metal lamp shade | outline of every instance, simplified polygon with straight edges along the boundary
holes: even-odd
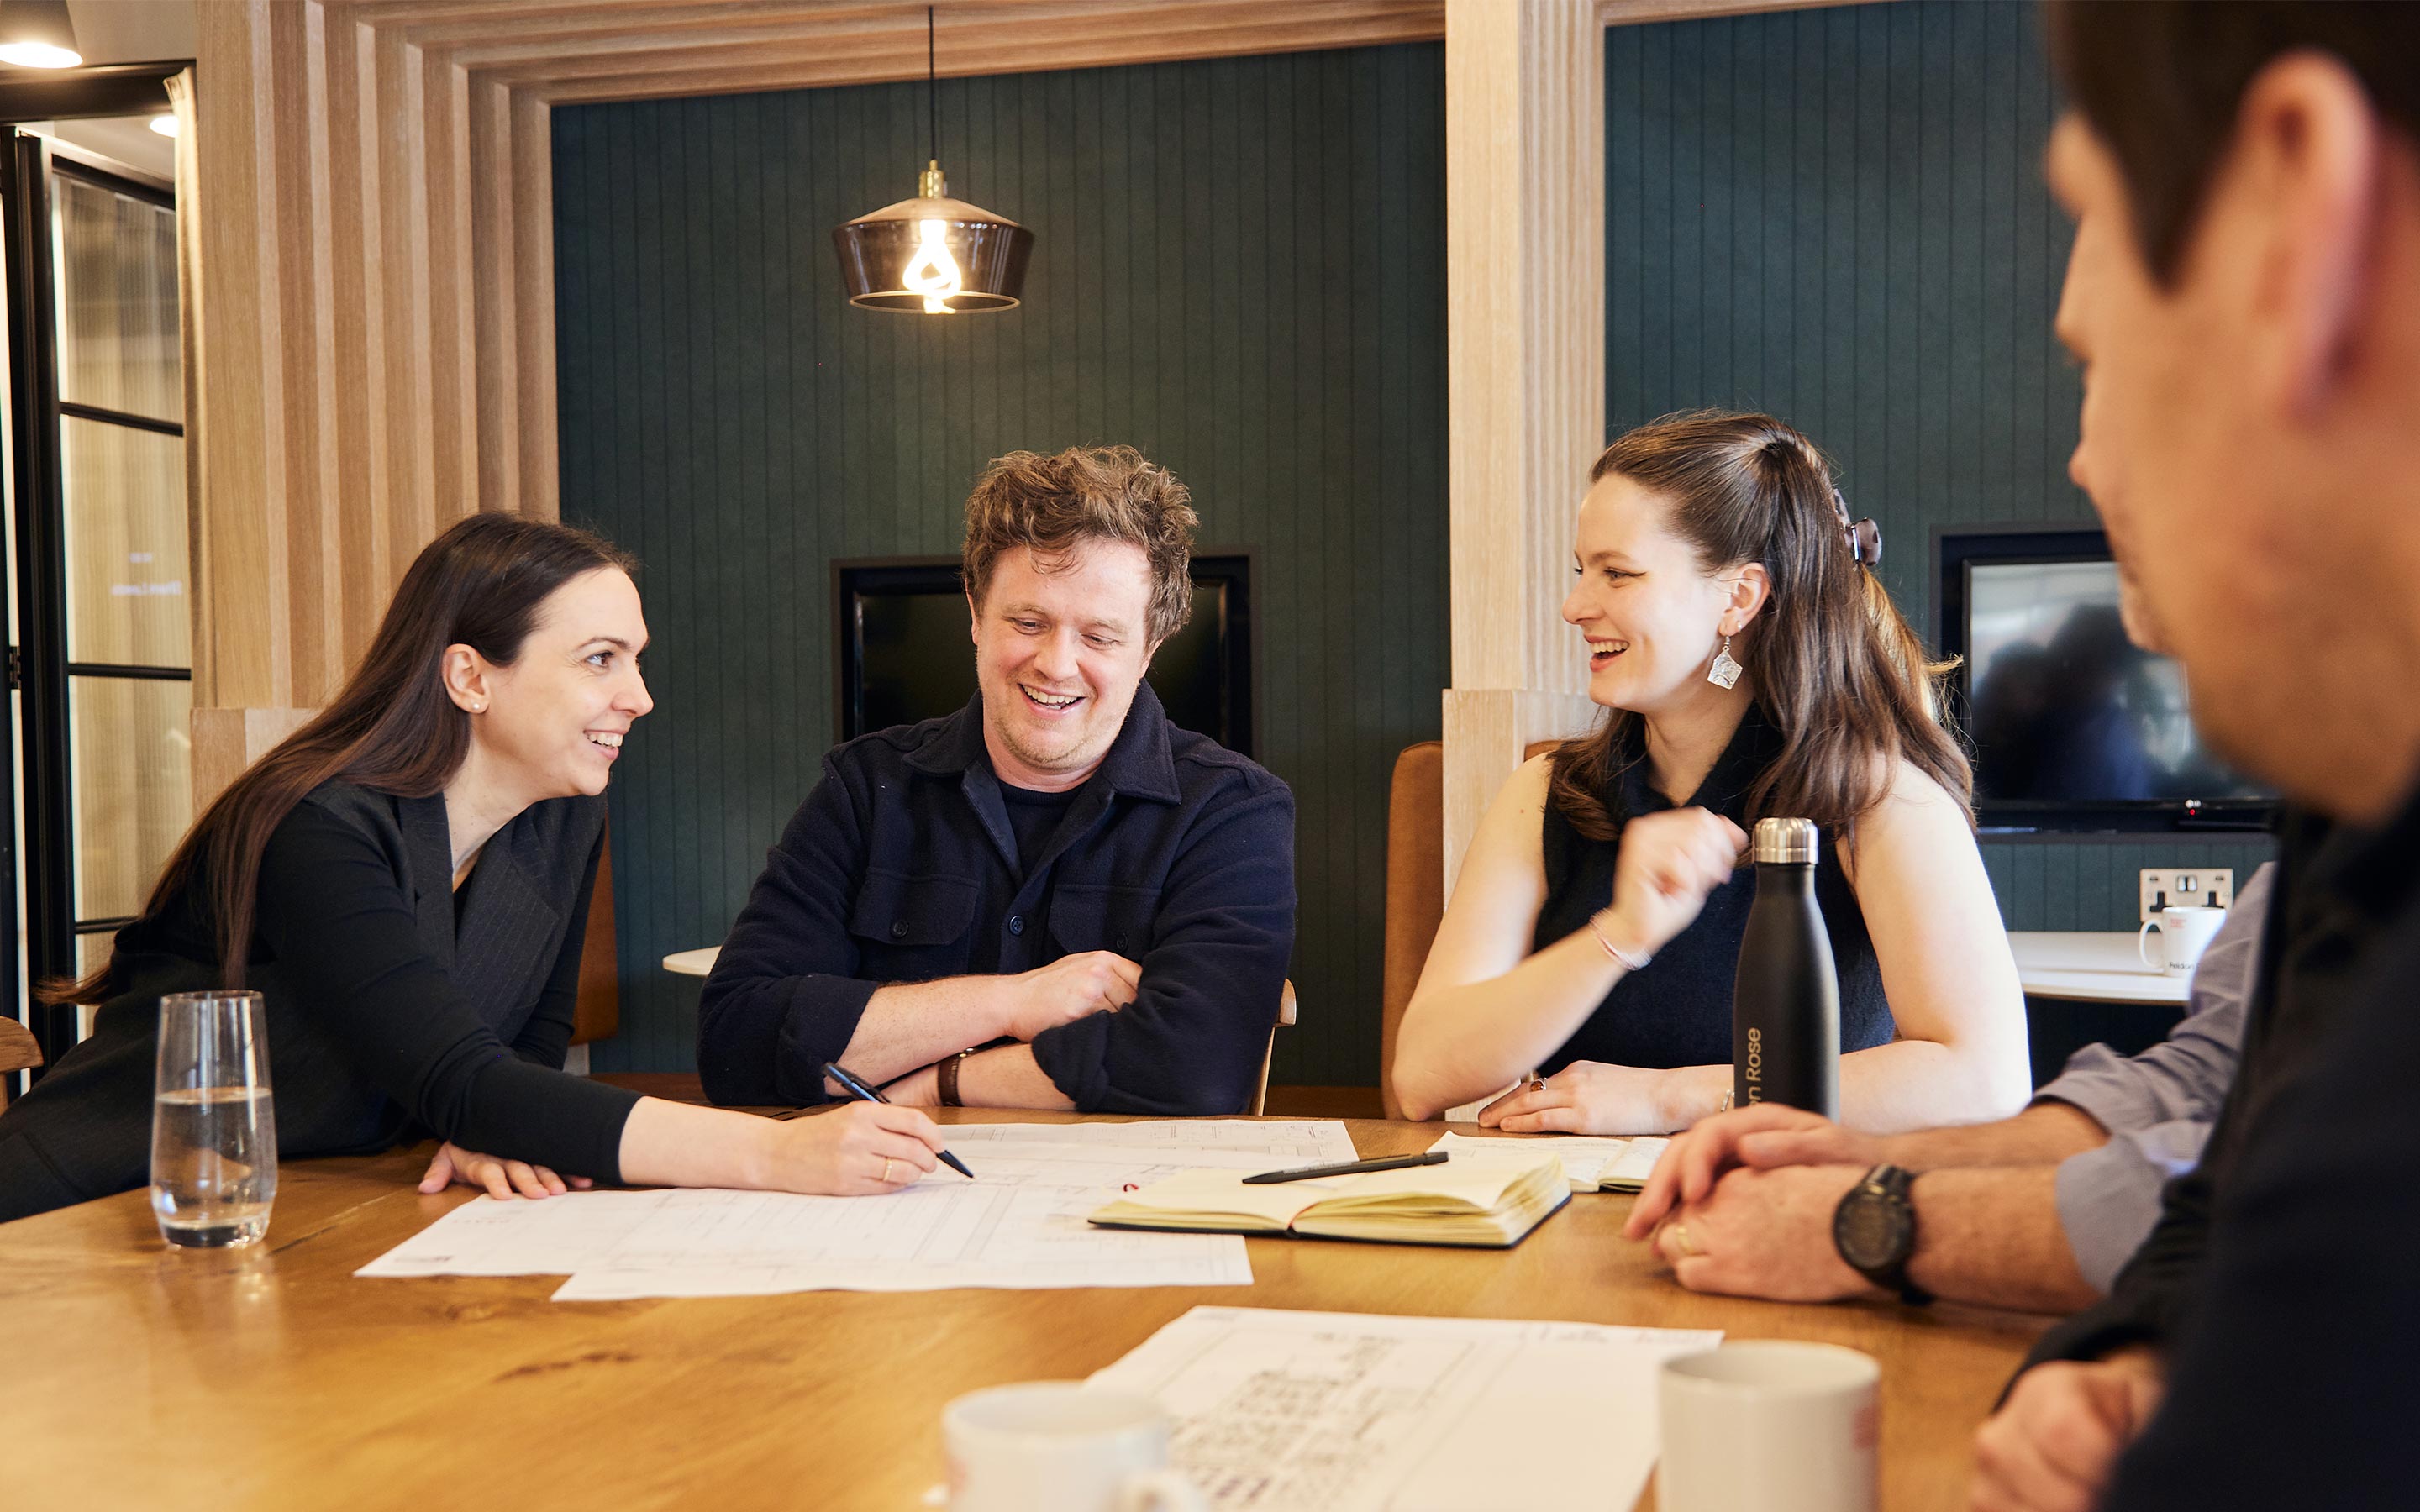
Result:
[[[1012,309],[1021,302],[1022,287],[1034,239],[1032,233],[1016,223],[957,199],[927,196],[898,202],[836,227],[833,238],[850,303],[866,309],[926,313],[928,299],[936,299],[955,314]],[[905,274],[924,248],[923,222],[941,222],[943,244],[960,274],[959,288],[938,297],[907,286]]]

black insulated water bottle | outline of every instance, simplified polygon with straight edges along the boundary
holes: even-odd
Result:
[[[1758,883],[1738,957],[1734,995],[1734,1107],[1775,1102],[1838,1119],[1838,1003],[1836,965],[1813,884],[1819,834],[1812,821],[1769,817],[1757,823],[1752,845]]]

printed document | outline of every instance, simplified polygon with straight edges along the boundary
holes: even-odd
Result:
[[[856,1198],[700,1189],[573,1193],[539,1201],[479,1196],[355,1273],[365,1276],[566,1274],[555,1301],[768,1294],[817,1289],[903,1291],[954,1288],[1249,1285],[1250,1272],[1242,1239],[1225,1235],[1170,1235],[1100,1230],[1084,1218],[1110,1197],[1185,1169],[1209,1166],[1249,1171],[1356,1159],[1350,1136],[1337,1120],[1185,1119],[1125,1123],[954,1125],[946,1129],[950,1148],[977,1174],[972,1181],[943,1165],[898,1194]]]
[[[1452,1152],[1455,1159],[1492,1157],[1508,1149],[1519,1149],[1526,1155],[1537,1143],[1548,1143],[1560,1161],[1574,1192],[1606,1190],[1633,1193],[1642,1187],[1670,1140],[1658,1136],[1617,1137],[1551,1135],[1541,1141],[1491,1136],[1474,1136],[1447,1132],[1429,1148]]]
[[[1476,1506],[1628,1511],[1643,1489],[1658,1445],[1656,1372],[1665,1359],[1714,1347],[1721,1333],[1568,1323],[1304,1312],[1195,1306],[1087,1382],[1090,1386],[1155,1396],[1176,1422],[1170,1458],[1220,1512],[1466,1512]]]

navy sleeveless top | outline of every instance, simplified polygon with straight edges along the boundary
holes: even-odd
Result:
[[[1732,1061],[1731,1003],[1737,958],[1755,888],[1755,868],[1749,864],[1711,893],[1697,919],[1661,949],[1644,970],[1625,974],[1580,1028],[1540,1067],[1546,1073],[1579,1059],[1653,1069]],[[1838,974],[1842,1053],[1887,1043],[1895,1033],[1875,953],[1856,899],[1838,863],[1838,836],[1827,828],[1823,835],[1814,884]],[[1544,814],[1543,839],[1547,895],[1533,935],[1532,949],[1543,949],[1587,926],[1589,917],[1610,903],[1619,841],[1589,841],[1549,802]],[[1782,752],[1782,738],[1752,703],[1731,741],[1687,806],[1709,808],[1746,828],[1745,797],[1755,781]],[[1652,786],[1640,724],[1634,719],[1607,806],[1618,821],[1676,807]]]

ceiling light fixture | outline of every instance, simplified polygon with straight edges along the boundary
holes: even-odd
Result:
[[[148,123],[149,130],[158,134],[172,139],[178,136],[179,129],[178,117],[173,114],[163,114],[151,117]]]
[[[54,69],[78,67],[85,61],[78,48],[66,0],[8,0],[0,7],[0,62],[24,68]]]
[[[834,229],[833,238],[850,302],[863,308],[934,315],[1005,310],[1019,305],[1025,272],[1034,239],[1032,233],[1013,221],[949,196],[938,155],[938,76],[933,8],[928,6],[928,120],[931,138],[928,164],[920,177],[918,196],[876,210]]]

